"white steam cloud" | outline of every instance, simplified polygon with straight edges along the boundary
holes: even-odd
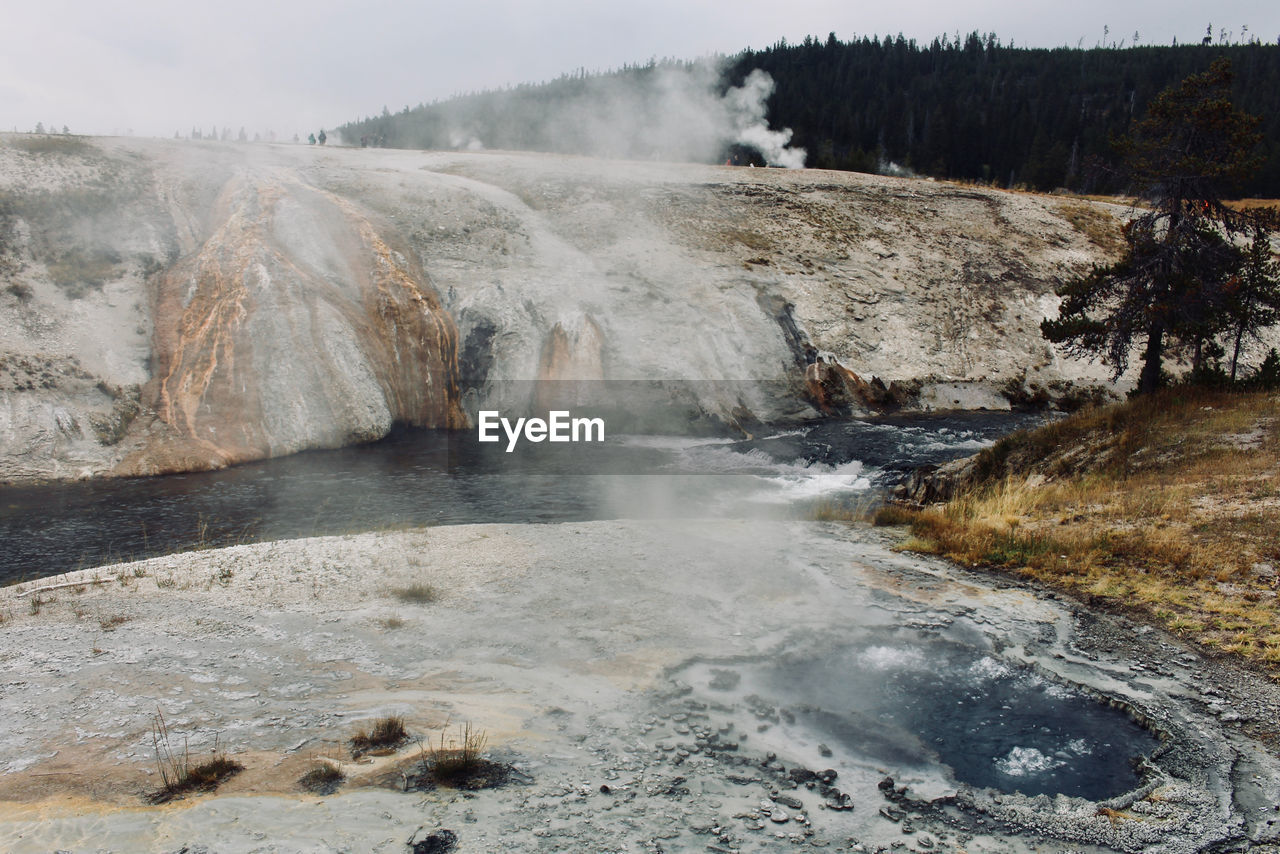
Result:
[[[756,150],[768,165],[797,169],[804,167],[806,150],[790,146],[791,129],[773,130],[768,126],[766,102],[776,86],[769,73],[753,69],[741,86],[719,93],[720,69],[717,63],[708,61],[626,70],[615,75],[566,77],[549,84],[544,91],[525,89],[477,96],[435,106],[449,130],[448,139],[456,147],[539,150],[615,158],[710,162],[723,158],[727,149],[735,144]]]
[[[803,169],[806,155],[805,149],[788,147],[793,133],[789,128],[775,131],[769,128],[766,118],[766,101],[775,89],[774,79],[766,72],[756,68],[748,76],[741,87],[729,89],[721,100],[734,127],[733,142],[756,149],[769,164],[792,169]]]

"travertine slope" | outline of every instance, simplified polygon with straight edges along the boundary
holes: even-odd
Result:
[[[606,161],[522,154],[410,152],[130,140],[71,140],[46,144],[16,134],[0,142],[0,480],[184,470],[379,438],[395,424],[462,427],[480,406],[522,411],[566,398],[527,381],[570,380],[572,401],[626,408],[639,428],[680,429],[651,415],[672,402],[683,417],[734,426],[861,411],[870,405],[1005,407],[1021,387],[1102,379],[1100,368],[1059,359],[1039,336],[1038,321],[1055,310],[1054,284],[1106,256],[1097,240],[1113,213],[1086,203],[866,175]]]

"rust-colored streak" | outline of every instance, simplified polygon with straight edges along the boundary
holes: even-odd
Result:
[[[363,255],[369,262],[364,304],[367,316],[377,321],[370,344],[380,351],[379,363],[387,367],[387,372],[380,377],[389,400],[404,422],[419,426],[465,427],[466,419],[458,403],[457,333],[455,324],[443,307],[435,290],[426,284],[426,277],[406,252],[396,251],[349,201],[333,196],[328,197],[343,211],[361,241]]]
[[[208,468],[315,447],[325,447],[377,438],[393,423],[454,428],[466,425],[459,402],[456,327],[420,268],[392,244],[356,205],[283,173],[265,178],[237,178],[224,189],[216,209],[219,225],[194,255],[182,260],[159,282],[154,293],[156,373],[151,388],[156,413],[167,429],[140,454],[127,461],[121,470],[139,473]],[[328,335],[342,340],[341,353],[332,352]]]
[[[585,315],[572,336],[558,321],[544,339],[539,361],[537,390],[533,402],[536,411],[578,406],[598,402],[598,381],[605,379],[604,351],[606,337],[591,315]]]

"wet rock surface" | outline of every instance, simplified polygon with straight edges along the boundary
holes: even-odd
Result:
[[[0,847],[13,852],[174,850],[203,844],[213,851],[400,851],[449,829],[459,851],[543,850],[774,851],[790,846],[850,851],[1137,851],[1267,850],[1276,844],[1280,769],[1259,721],[1277,719],[1275,687],[1200,657],[1166,637],[934,561],[895,553],[878,530],[811,524],[615,522],[548,526],[476,526],[272,544],[167,558],[129,566],[118,580],[49,592],[34,615],[19,589],[4,590],[6,656],[2,660],[0,710],[14,725],[0,741]],[[904,639],[962,635],[993,662],[1030,668],[1055,683],[1074,685],[1161,733],[1163,741],[1140,766],[1137,785],[1106,801],[965,786],[927,744],[914,744],[874,715],[862,720],[863,731],[899,751],[832,737],[809,699],[788,695],[760,676],[874,631]],[[343,741],[354,727],[386,713],[404,714],[411,736],[433,742],[466,719],[489,734],[485,758],[512,771],[501,788],[404,790],[399,773],[420,758],[412,742],[390,756],[341,763],[349,779],[335,795],[301,797],[292,788],[301,768]],[[160,810],[138,808],[153,765],[146,724],[158,704],[173,728],[192,734],[192,752],[207,750],[214,732],[247,769],[212,796],[193,797]],[[384,591],[425,576],[445,592],[438,603],[408,609]],[[99,624],[112,613],[129,620],[105,635]],[[379,622],[392,608],[406,625],[392,630]],[[889,653],[871,652],[852,663],[871,668]],[[1242,710],[1238,721],[1211,712],[1214,704]]]

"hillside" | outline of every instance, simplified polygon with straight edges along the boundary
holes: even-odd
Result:
[[[531,396],[531,380],[573,380],[577,402],[610,406],[631,430],[736,430],[888,408],[1008,408],[1012,402],[1069,398],[1106,375],[1098,366],[1060,358],[1041,339],[1038,323],[1057,306],[1054,285],[1111,252],[1118,206],[847,173],[618,162],[536,155],[402,152],[282,146],[12,136],[0,143],[4,275],[0,305],[0,481],[218,468],[235,462],[378,439],[396,424],[462,427],[481,406],[521,412],[549,401]]]

